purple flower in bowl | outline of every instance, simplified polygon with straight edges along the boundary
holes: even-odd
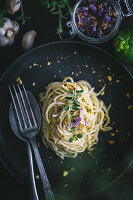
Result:
[[[107,15],[104,17],[104,19],[108,24],[111,20],[111,17]]]

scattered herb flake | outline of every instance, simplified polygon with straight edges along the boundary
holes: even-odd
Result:
[[[66,111],[69,109],[69,106],[64,106],[66,107],[62,107],[64,108],[61,110]]]

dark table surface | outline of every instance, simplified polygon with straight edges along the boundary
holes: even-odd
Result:
[[[11,63],[24,53],[23,49],[21,47],[21,43],[22,35],[26,32],[30,30],[36,30],[37,34],[33,47],[39,46],[39,45],[54,41],[58,41],[59,37],[56,32],[56,29],[58,25],[58,20],[57,16],[51,15],[48,10],[40,5],[41,0],[23,0],[25,14],[31,17],[31,19],[27,21],[25,25],[20,25],[20,29],[19,34],[15,37],[15,42],[12,46],[4,48],[0,48],[0,77]],[[100,200],[104,199],[111,200],[119,200],[117,199],[126,200],[133,200],[133,163],[129,168],[116,182],[108,187],[104,191],[92,196],[87,200],[91,199]],[[0,161],[0,200],[25,200],[29,199],[29,188],[18,182],[5,168]],[[111,40],[103,44],[98,44],[99,47],[105,50],[113,55],[112,46],[112,40]],[[133,17],[129,17],[124,19],[123,20],[120,28],[129,26],[133,28]],[[133,66],[126,66],[131,73],[133,74]],[[6,1],[1,2],[1,7],[3,7]],[[81,41],[75,36],[73,40]],[[77,2],[73,0],[71,3]]]

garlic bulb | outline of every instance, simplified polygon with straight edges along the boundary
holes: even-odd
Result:
[[[35,37],[37,34],[34,30],[32,30],[28,32],[23,35],[22,42],[22,46],[25,51],[27,51],[31,49],[33,45]]]
[[[7,8],[9,9],[9,13],[12,14],[13,14],[19,10],[21,5],[21,4],[20,0],[6,0]]]
[[[4,23],[3,27],[0,27],[0,45],[1,47],[8,46],[12,44],[13,44],[15,35],[16,34],[19,32],[19,25],[16,21],[12,21],[8,18],[2,18],[1,20],[5,21],[4,22]]]

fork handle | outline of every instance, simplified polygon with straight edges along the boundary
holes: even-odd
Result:
[[[34,175],[33,160],[31,148],[29,141],[27,141],[27,146],[28,160],[29,168],[31,183],[31,192],[33,192],[29,195],[31,195],[31,200],[39,200],[36,187],[35,179]]]
[[[44,168],[42,161],[37,145],[35,138],[33,137],[34,138],[30,139],[30,141],[32,145],[36,160],[38,167],[40,173],[41,179],[43,186],[45,192],[46,200],[55,200],[54,194],[53,193],[49,182]]]

